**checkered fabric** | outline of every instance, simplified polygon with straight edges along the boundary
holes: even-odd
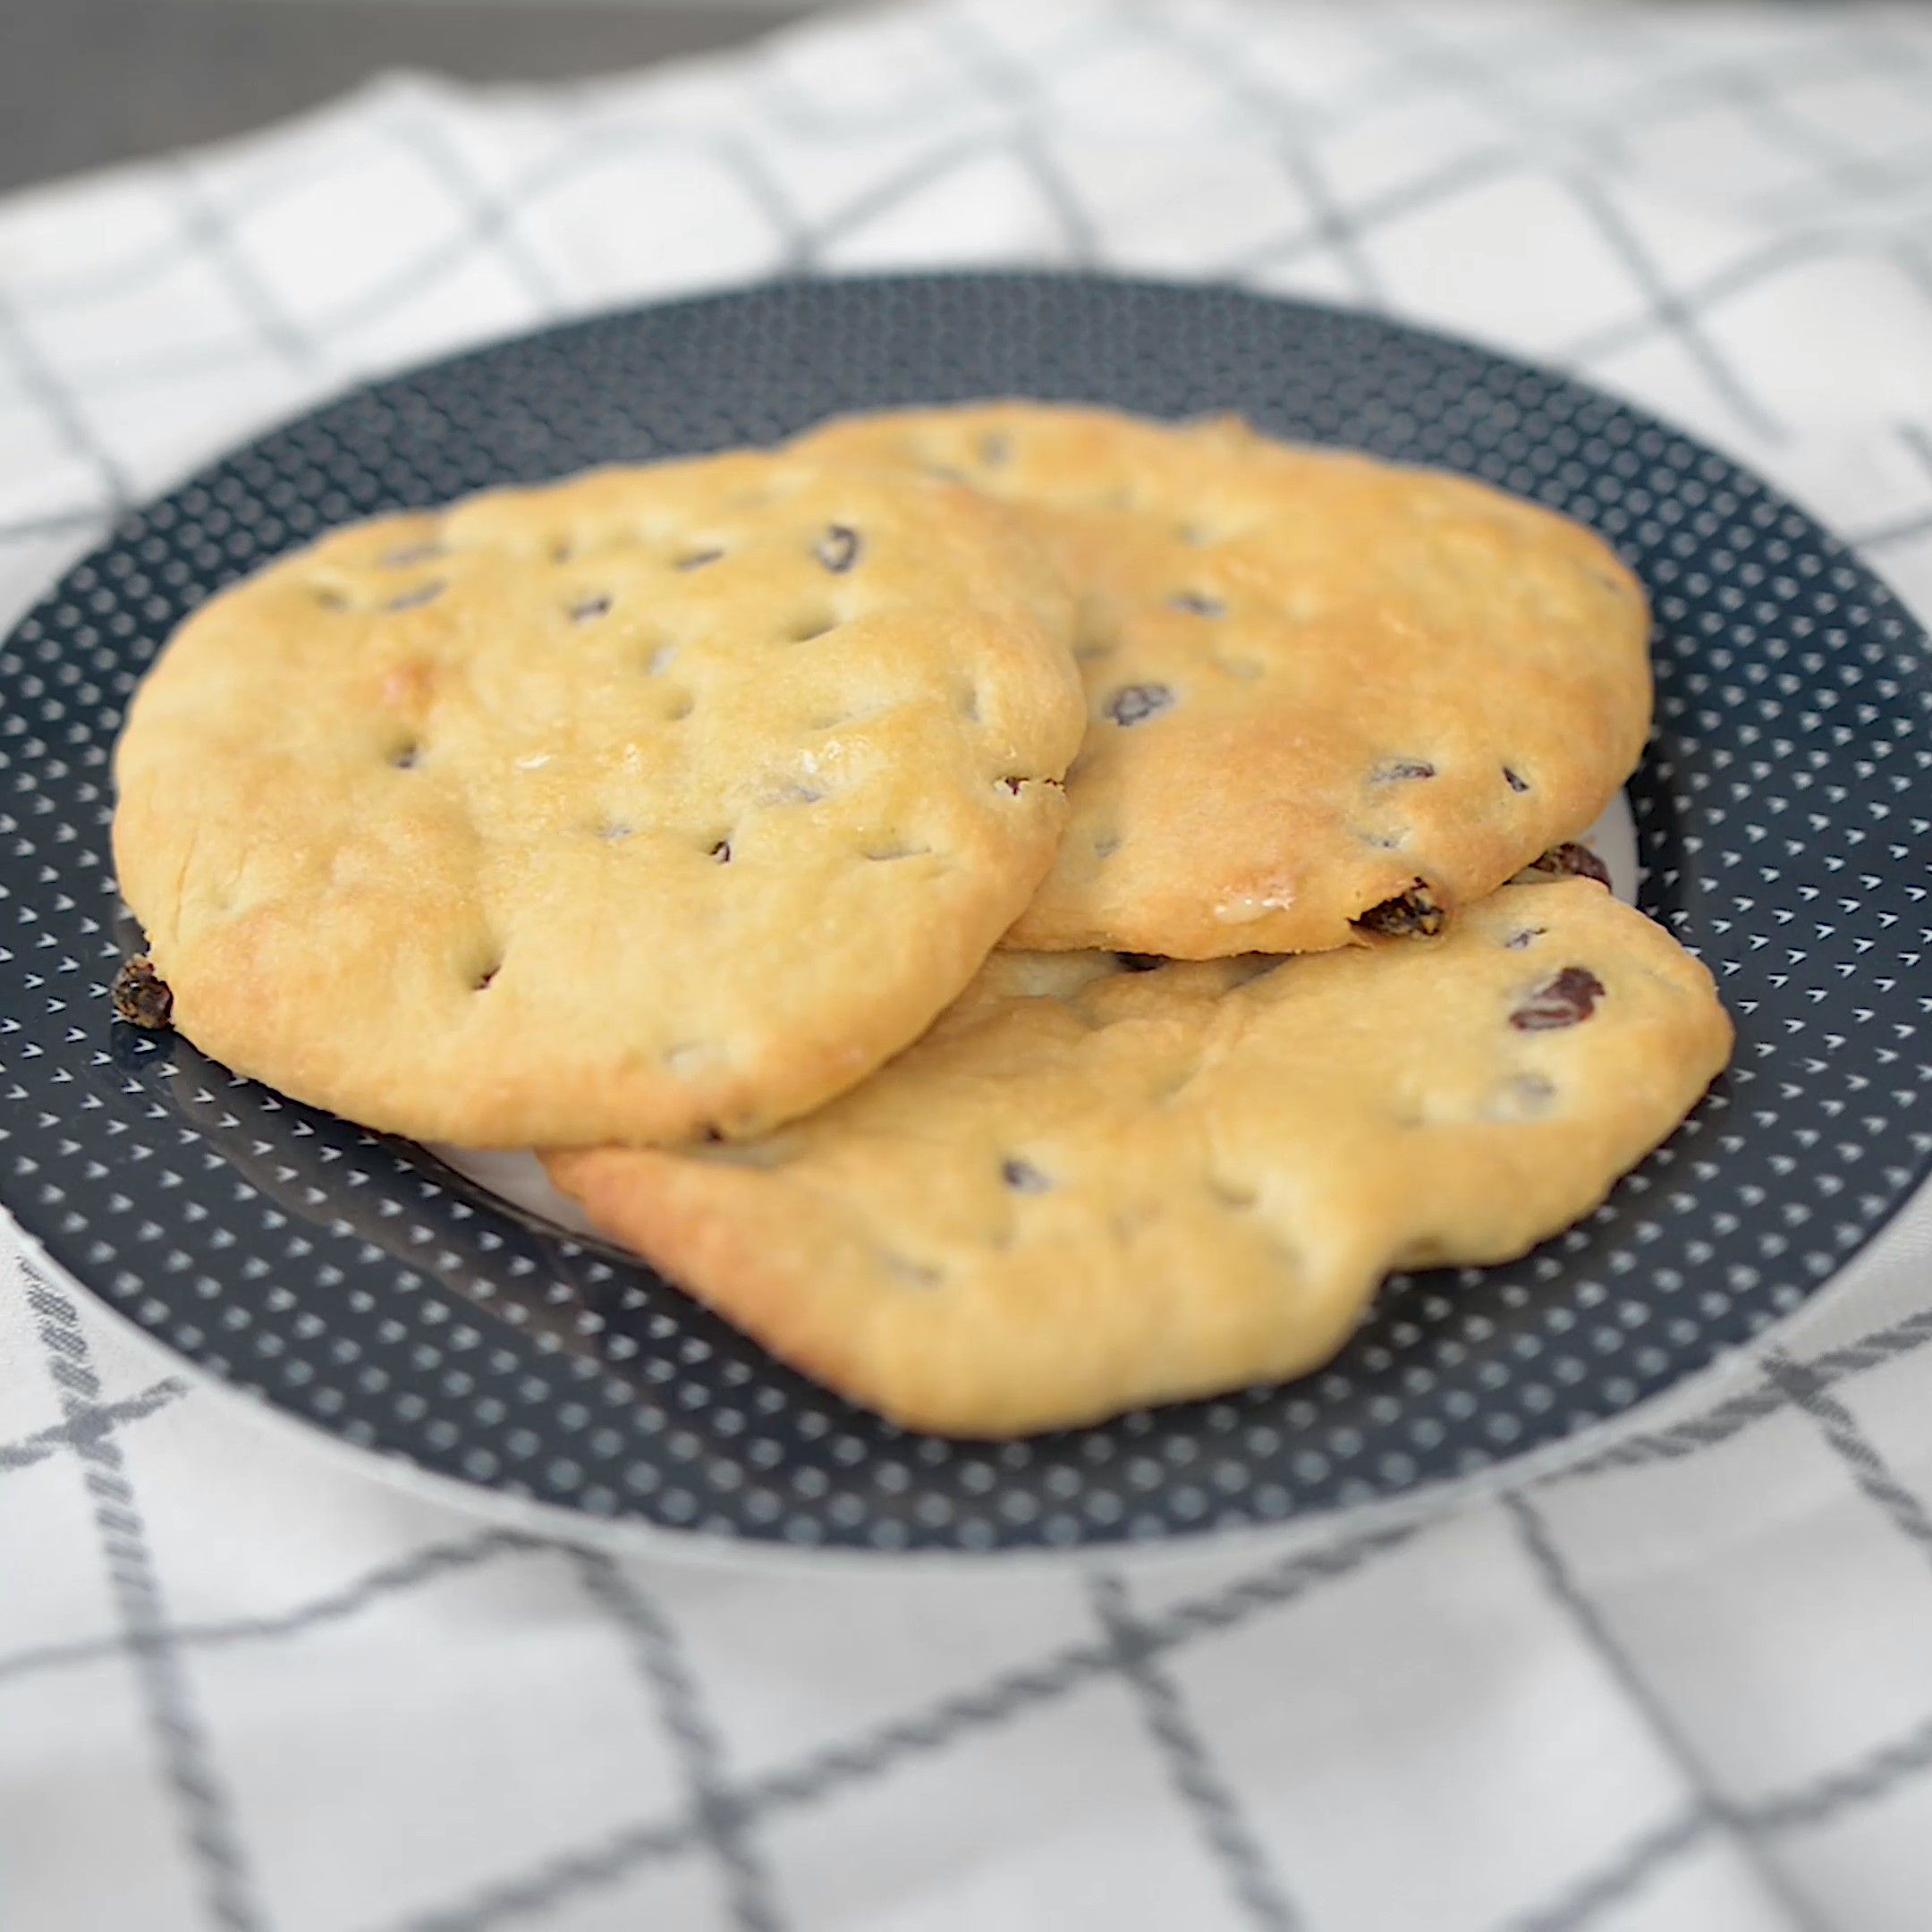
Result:
[[[1775,1348],[1654,1414],[1584,1465],[1426,1525],[1122,1569],[689,1569],[460,1516],[172,1371],[61,1286],[0,1257],[0,1921],[9,1932],[776,1928],[859,1932],[1108,1928],[1920,1932],[1932,1903],[1932,1199],[1925,1199]],[[569,89],[483,96],[400,78],[264,137],[52,190],[0,207],[0,606],[17,610],[123,505],[258,424],[402,362],[587,309],[775,273],[964,262],[1077,263],[1247,283],[1381,307],[1567,365],[1729,445],[1859,542],[1923,610],[1932,599],[1932,19],[1840,7],[1530,9],[966,0],[813,25],[720,62]]]

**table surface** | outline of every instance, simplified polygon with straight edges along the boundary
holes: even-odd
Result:
[[[0,76],[0,191],[90,167],[240,133],[318,104],[386,69],[406,67],[475,81],[546,81],[633,70],[661,60],[736,44],[807,8],[801,0],[655,0],[652,4],[441,0],[5,0],[4,36],[9,57]]]

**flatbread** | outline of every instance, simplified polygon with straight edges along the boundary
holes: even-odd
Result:
[[[372,1127],[462,1145],[564,1145],[749,1134],[824,1102],[913,1039],[965,985],[1048,868],[1066,811],[1061,780],[1084,729],[1068,601],[1030,535],[1004,509],[954,484],[749,453],[595,475],[343,530],[227,590],[185,623],[138,691],[117,758],[116,867],[159,978],[140,1001],[228,1066]]]
[[[1506,1260],[1579,1218],[1688,1112],[1728,1056],[1733,1033],[1707,971],[1662,929],[1588,879],[1511,886],[1470,909],[1436,943],[1150,967],[1108,953],[1001,952],[919,1044],[826,1110],[741,1148],[673,1152],[591,1150],[549,1156],[548,1172],[599,1225],[805,1374],[912,1428],[978,1437],[1087,1423],[1133,1407],[1306,1373],[1340,1349],[1390,1269]]]
[[[1056,864],[1009,942],[1031,948],[1110,947],[1190,958],[1329,949],[1367,936],[1428,933],[1546,849],[1589,827],[1636,764],[1649,725],[1648,616],[1640,587],[1605,543],[1570,520],[1460,477],[1267,441],[1231,419],[1172,427],[1098,410],[1013,402],[844,419],[813,432],[801,448],[964,478],[1033,514],[1083,603],[1078,644],[1090,709],[1088,741],[1070,777],[1072,818]]]

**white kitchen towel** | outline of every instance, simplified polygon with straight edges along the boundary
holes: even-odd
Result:
[[[450,1510],[185,1377],[62,1287],[0,1256],[0,1924],[8,1932],[755,1928],[755,1932],[1923,1932],[1932,1904],[1932,1207],[1923,1199],[1774,1352],[1648,1416],[1585,1465],[1416,1529],[1338,1532],[1318,1547],[1112,1569],[732,1571],[631,1560]],[[271,133],[0,203],[0,616],[17,611],[127,503],[260,424],[401,362],[598,306],[771,275],[954,263],[1078,263],[1272,287],[1384,308],[1571,367],[1740,453],[1859,543],[1923,611],[1932,597],[1932,21],[1911,9],[962,2],[825,21],[717,61],[570,89],[483,95],[400,77]]]

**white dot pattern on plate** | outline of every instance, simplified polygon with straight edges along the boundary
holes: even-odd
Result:
[[[72,1273],[184,1356],[348,1439],[466,1479],[592,1513],[774,1543],[974,1550],[1158,1538],[1283,1520],[1458,1477],[1549,1443],[1659,1391],[1797,1306],[1892,1214],[1932,1157],[1926,1038],[1932,685],[1925,639],[1882,586],[1832,538],[1720,456],[1565,379],[1384,321],[1218,290],[993,275],[775,287],[599,319],[503,345],[379,386],[273,435],[131,518],[27,617],[0,652],[0,1194],[26,1229]],[[835,410],[1013,393],[1105,401],[1165,415],[1239,409],[1270,429],[1463,470],[1582,516],[1618,545],[1657,606],[1658,733],[1632,789],[1647,907],[1712,964],[1741,1032],[1735,1064],[1693,1118],[1586,1223],[1513,1266],[1394,1280],[1358,1342],[1319,1376],[1016,1445],[959,1445],[912,1438],[810,1387],[629,1259],[532,1223],[411,1146],[381,1140],[232,1077],[182,1042],[111,1023],[105,987],[137,936],[119,909],[106,853],[110,750],[128,692],[179,616],[219,584],[343,519],[606,462],[776,437]]]

